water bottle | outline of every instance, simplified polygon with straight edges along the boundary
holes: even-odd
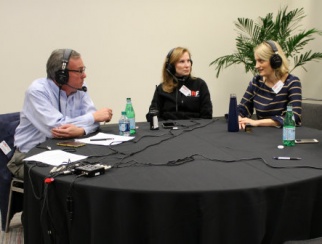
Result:
[[[125,111],[126,111],[126,115],[130,122],[130,135],[134,135],[136,132],[135,115],[135,114],[132,103],[131,98],[127,98],[126,106]]]
[[[126,115],[126,113],[127,112],[123,111],[121,113],[121,118],[119,120],[119,134],[122,136],[130,136],[130,124],[129,120]]]
[[[231,132],[238,132],[239,130],[238,116],[237,105],[237,99],[235,94],[231,94],[230,97],[229,109],[228,118],[228,131]]]
[[[286,114],[284,119],[283,132],[283,145],[286,146],[294,146],[295,144],[295,121],[293,112],[292,107],[292,105],[288,105],[287,108]]]

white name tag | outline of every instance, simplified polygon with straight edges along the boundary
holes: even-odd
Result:
[[[180,89],[179,91],[186,96],[191,96],[191,91],[192,90],[188,89],[184,84]]]
[[[4,154],[6,155],[11,152],[11,149],[5,141],[4,140],[0,143],[0,147]]]
[[[273,91],[277,94],[282,88],[284,84],[280,79],[272,88]]]

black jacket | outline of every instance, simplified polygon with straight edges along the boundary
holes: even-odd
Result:
[[[169,93],[165,92],[162,88],[162,83],[157,87],[155,92],[149,109],[156,109],[159,111],[158,118],[161,120],[171,120],[190,119],[197,118],[212,119],[212,105],[208,88],[206,82],[199,78],[195,78],[187,77],[186,79],[182,79],[178,78],[178,86],[173,92]],[[192,95],[190,96],[185,96],[180,90],[183,85],[184,85],[191,91]],[[147,113],[147,121],[149,121],[149,117]]]

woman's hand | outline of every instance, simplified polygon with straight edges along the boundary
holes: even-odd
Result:
[[[265,119],[255,120],[248,118],[247,117],[243,118],[239,116],[239,129],[245,129],[246,125],[249,125],[254,127],[261,126],[280,126],[280,124],[278,122],[271,119]]]
[[[259,125],[259,120],[254,120],[246,117],[244,118],[239,116],[239,129],[243,129],[244,130],[246,126],[246,125],[257,126]]]

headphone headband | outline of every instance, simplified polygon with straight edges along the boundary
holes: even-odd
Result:
[[[55,78],[56,82],[60,85],[64,85],[68,83],[69,75],[67,68],[68,64],[72,51],[72,49],[65,49],[64,52],[62,59],[62,64],[61,69],[55,72]]]
[[[170,50],[167,55],[166,59],[166,63],[165,67],[167,72],[172,76],[175,74],[175,67],[171,64],[170,63],[170,59],[173,52],[175,48],[174,48]]]
[[[274,53],[278,53],[278,50],[275,44],[272,40],[266,40],[268,41],[264,41],[268,44],[269,44],[272,49]]]
[[[278,51],[277,47],[274,42],[275,41],[270,40],[266,40],[268,41],[265,41],[265,43],[269,44],[269,45],[273,51],[274,53],[270,58],[270,64],[273,69],[277,69],[281,67],[283,62],[283,61],[281,57],[278,53]]]
[[[64,70],[68,69],[67,68],[68,63],[71,55],[72,51],[71,49],[65,49],[62,60],[62,68],[60,69]]]

